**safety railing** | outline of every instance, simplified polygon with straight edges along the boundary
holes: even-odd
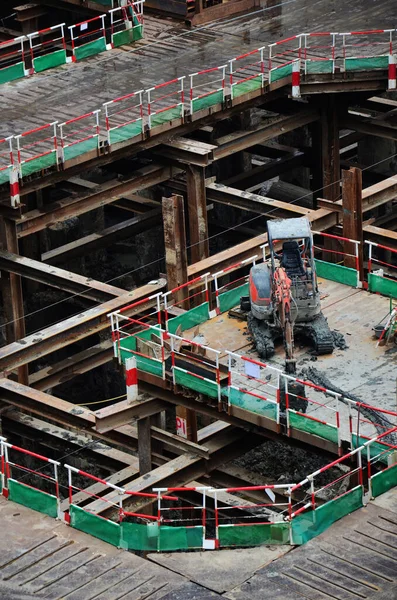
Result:
[[[25,51],[24,42],[28,39],[24,36],[21,36],[8,41],[0,42],[0,84],[12,81],[24,77],[28,72],[25,63]]]
[[[298,65],[298,70],[300,70],[302,54],[302,45],[303,35],[296,35],[269,45],[269,64],[268,68],[269,74],[269,83],[273,83],[288,76],[292,75],[294,62]]]
[[[55,518],[60,517],[60,499],[59,472],[60,463],[36,453],[6,442],[4,438],[1,438],[2,493],[8,499],[24,505]]]
[[[283,374],[280,392],[283,400],[281,404],[283,410],[285,405],[287,428],[288,437],[296,430],[304,431],[310,434],[320,437],[337,445],[340,453],[342,449],[342,439],[348,440],[348,428],[346,419],[344,428],[342,432],[340,414],[341,406],[340,402],[341,394],[328,390],[311,382]]]
[[[167,334],[170,341],[171,364],[169,366],[172,373],[172,379],[174,386],[181,386],[192,389],[209,397],[217,399],[219,411],[221,410],[222,394],[222,384],[220,364],[219,360],[221,353],[220,351],[194,341],[174,334]]]
[[[233,59],[229,62],[229,73],[231,93],[232,100],[233,99],[243,95],[248,94],[259,89],[263,88],[265,80],[265,72],[267,65],[265,65],[265,57],[267,63],[267,57],[265,51],[267,55],[267,48],[263,47],[240,56]]]
[[[236,410],[240,409],[271,420],[280,425],[280,400],[281,378],[282,374],[281,370],[255,359],[232,352],[228,352],[228,387],[227,391],[228,397],[228,410],[229,414],[236,414]]]
[[[397,250],[381,244],[366,240],[365,244],[368,251],[368,289],[373,292],[392,297],[397,298]]]
[[[64,163],[86,153],[98,151],[99,146],[100,128],[100,119],[99,121],[100,110],[97,110],[67,121],[59,125],[59,143],[61,162]]]
[[[15,139],[11,136],[7,138],[0,139],[0,184],[8,182],[10,179],[10,169],[14,163],[13,148],[13,139]]]
[[[345,72],[356,71],[363,71],[375,69],[388,69],[389,65],[389,56],[393,54],[393,43],[395,39],[395,29],[389,30],[384,30],[379,30],[359,31],[340,34],[342,41],[343,63],[343,68]]]
[[[21,179],[35,172],[41,171],[57,165],[58,160],[57,153],[57,122],[53,122],[23,133],[15,137],[16,142],[17,158],[19,173]]]
[[[220,280],[226,277],[230,279],[230,273],[235,271],[240,268],[249,267],[253,266],[259,259],[258,255],[253,256],[234,264],[224,269],[213,274],[212,277],[214,283],[215,291],[216,310],[218,314],[222,313],[239,304],[242,296],[248,295],[248,282],[249,274],[244,274],[237,278],[220,285]]]
[[[69,27],[72,51],[72,58],[73,62],[95,55],[104,51],[107,49],[105,16],[105,14],[92,18]]]
[[[184,330],[200,324],[206,321],[210,318],[210,301],[209,272],[172,289],[162,295],[162,300],[164,307],[164,317],[166,329],[171,333],[182,333]],[[173,316],[170,314],[181,311],[179,315]]]
[[[322,258],[315,258],[317,274],[322,277],[354,287],[361,287],[359,265],[359,250],[360,242],[356,240],[322,232],[312,231],[315,238],[314,250],[317,255],[321,252]],[[318,237],[323,238],[323,245],[319,246]],[[353,247],[353,252],[346,251],[346,247]]]
[[[142,101],[143,90],[124,96],[111,101],[104,104],[107,136],[109,147],[113,144],[123,142],[142,135],[143,131],[144,111]]]
[[[227,66],[224,65],[219,67],[203,70],[193,74],[189,75],[190,85],[189,94],[190,110],[190,114],[213,106],[224,102],[226,93],[226,72]]]
[[[151,129],[176,120],[182,120],[184,116],[184,106],[185,102],[184,85],[185,76],[160,84],[145,91],[146,96],[148,125],[149,129]]]
[[[126,4],[108,11],[110,18],[110,38],[112,47],[117,47],[125,44],[129,44],[142,38],[143,36],[143,10],[144,0],[133,2],[127,0]]]
[[[51,27],[29,34],[28,34],[32,73],[38,73],[67,63],[67,50],[65,36],[65,23]]]
[[[301,55],[304,74],[335,73],[336,45],[337,33],[320,32],[318,33],[302,34],[302,50]]]
[[[367,440],[351,451],[308,475],[298,483],[221,488],[207,486],[195,487],[156,488],[149,492],[136,492],[114,484],[71,465],[62,465],[56,461],[8,443],[4,438],[0,438],[1,475],[2,495],[8,499],[54,518],[62,519],[72,527],[124,549],[148,551],[166,551],[251,546],[267,544],[303,544],[324,531],[336,521],[367,504],[370,499],[376,497],[397,485],[397,445],[390,441],[397,431],[397,427],[391,426],[388,430]],[[60,485],[59,478],[67,475],[67,486]],[[255,503],[246,499],[255,496]],[[61,495],[60,488],[65,488],[66,493]]]

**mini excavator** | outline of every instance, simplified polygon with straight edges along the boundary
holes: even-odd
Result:
[[[332,353],[334,348],[333,337],[326,319],[322,314],[314,258],[313,237],[308,219],[304,217],[269,221],[267,225],[270,254],[270,265],[266,262],[251,267],[249,279],[249,300],[248,327],[253,337],[256,348],[260,356],[265,359],[271,357],[275,351],[275,342],[279,339],[283,339],[286,355],[286,373],[296,373],[296,360],[294,356],[294,337],[300,335],[310,340],[317,354],[325,354]]]

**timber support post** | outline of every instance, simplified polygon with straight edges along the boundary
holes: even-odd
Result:
[[[187,188],[187,197],[190,243],[190,263],[193,264],[209,257],[208,225],[206,199],[205,167],[193,165],[188,165],[186,172]]]
[[[343,213],[343,237],[359,241],[357,252],[358,252],[357,260],[352,256],[345,256],[344,261],[344,265],[352,268],[356,268],[359,273],[359,278],[360,282],[364,282],[363,251],[363,223],[362,200],[362,172],[359,168],[353,167],[348,170],[343,170],[342,175],[342,191]],[[355,244],[346,241],[344,251],[351,255],[355,255],[356,251]]]

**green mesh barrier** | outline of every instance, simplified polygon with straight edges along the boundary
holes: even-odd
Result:
[[[24,64],[25,63],[21,62],[14,65],[0,69],[0,84],[6,83],[21,78],[25,76]]]
[[[155,359],[145,357],[137,355],[135,355],[136,360],[137,364],[137,368],[142,371],[153,374],[157,376],[162,377],[163,369],[162,362]]]
[[[389,297],[397,298],[397,282],[387,278],[370,273],[369,272],[368,277],[369,290],[372,292],[376,292]]]
[[[373,442],[370,446],[370,457],[374,458],[380,454],[388,450],[388,446],[379,442]],[[356,449],[357,447],[362,446],[367,442],[368,442],[368,438],[365,438],[352,433],[352,449]],[[388,458],[389,453],[383,455],[379,457],[379,461],[383,463],[387,464]],[[366,459],[367,456],[367,448],[364,448],[361,453]]]
[[[315,258],[315,260],[317,275],[321,277],[347,285],[354,287],[358,286],[357,285],[357,271],[354,269],[345,266],[326,262]]]
[[[9,167],[0,171],[0,184],[2,184],[8,182],[9,182],[10,176],[9,170],[10,171]]]
[[[204,97],[196,99],[192,101],[193,111],[194,112],[201,110],[206,109],[216,104],[223,103],[224,97],[223,89],[219,91],[216,91],[209,94]]]
[[[383,471],[378,473],[371,477],[371,482],[372,496],[376,497],[384,493],[393,487],[397,486],[397,465],[392,465],[394,466],[388,468]]]
[[[142,132],[142,119],[138,119],[136,122],[126,125],[120,127],[116,129],[110,130],[110,143],[113,144],[127,140],[141,134]]]
[[[273,420],[277,420],[277,404],[269,400],[264,400],[241,391],[233,387],[229,387],[229,398],[230,404],[251,412],[268,418]],[[255,389],[253,393],[257,393]]]
[[[113,7],[113,0],[92,0],[96,3],[105,6]]]
[[[188,329],[204,322],[209,319],[209,306],[208,302],[206,302],[174,318],[168,320],[168,329],[171,334],[175,334],[176,331],[179,325],[181,324],[182,332]]]
[[[289,544],[289,539],[290,523],[278,523],[272,524],[253,524],[241,526],[235,525],[220,525],[218,530],[220,547],[247,546],[252,546],[278,544]]]
[[[335,522],[345,516],[363,506],[362,499],[363,490],[361,485],[357,487],[339,497],[334,500],[330,501],[316,509],[305,512],[292,519],[292,536],[293,544],[299,545],[307,542],[311,539],[322,533]]]
[[[22,178],[36,172],[49,168],[57,164],[57,156],[55,150],[47,155],[36,158],[22,164]]]
[[[101,37],[101,38],[75,48],[74,53],[76,60],[81,60],[88,57],[98,54],[106,50],[106,41],[105,37]]]
[[[202,379],[186,372],[177,367],[174,368],[175,378],[175,383],[194,390],[197,392],[202,393],[211,397],[218,398],[218,387],[216,383],[211,381],[207,379]]]
[[[132,28],[133,34],[133,41],[135,41],[139,40],[143,38],[143,25],[141,24],[139,24]],[[136,17],[134,17],[134,20],[136,20]]]
[[[79,142],[73,144],[64,148],[64,158],[65,162],[74,158],[81,155],[94,150],[98,148],[98,141],[96,136],[92,137],[92,138]]]
[[[158,549],[161,551],[184,550],[195,548],[202,548],[203,544],[203,526],[187,527],[181,527],[161,526],[159,533],[159,545]]]
[[[172,108],[168,109],[156,114],[151,117],[151,128],[158,126],[171,121],[178,118],[181,118],[182,114],[182,105]]]
[[[388,69],[389,56],[378,56],[378,57],[346,58],[345,63],[345,67],[346,71],[365,71],[373,69]]]
[[[236,98],[240,96],[261,88],[262,86],[262,75],[259,75],[249,80],[233,85],[232,90],[232,98]]]
[[[240,300],[242,296],[248,295],[249,291],[249,284],[247,283],[243,285],[233,289],[226,292],[220,293],[219,298],[219,304],[220,312],[224,312],[240,304]]]
[[[121,531],[121,537],[120,546],[128,550],[143,551],[157,551],[158,547],[158,541],[159,529],[157,523],[153,524],[145,524],[122,522],[120,527]]]
[[[70,524],[73,528],[77,529],[118,547],[120,543],[120,525],[118,524],[90,513],[74,505],[70,505]]]
[[[321,423],[297,413],[290,409],[289,412],[289,419],[290,427],[304,431],[338,444],[338,431],[336,426]]]
[[[33,60],[34,69],[36,73],[44,71],[48,69],[60,66],[66,63],[66,50],[58,50],[58,51],[48,54],[44,56],[38,57]]]
[[[127,350],[136,350],[137,348],[136,336],[130,336],[126,338],[122,338],[120,341],[120,351],[121,359],[122,363],[125,363],[125,360],[134,356],[132,353]]]
[[[53,495],[49,494],[9,478],[8,483],[9,494],[8,498],[13,501],[29,508],[45,514],[56,519],[58,510],[57,505],[57,498]]]
[[[312,60],[308,59],[310,60],[306,60],[306,74],[327,73],[333,73],[333,59],[327,60]]]
[[[269,74],[269,82],[272,83],[283,78],[287,77],[292,74],[292,64],[290,64],[285,66],[277,67],[271,70]]]
[[[134,31],[132,27],[131,29],[127,29],[123,31],[118,32],[114,34],[112,39],[114,47],[117,47],[122,45],[126,45],[132,43],[134,40]]]

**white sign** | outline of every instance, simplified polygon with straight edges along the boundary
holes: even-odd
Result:
[[[245,373],[247,376],[259,379],[260,377],[260,366],[256,364],[251,362],[245,361]]]
[[[84,24],[83,22],[80,26],[80,31],[83,31],[88,29],[88,24],[86,21]]]
[[[176,427],[177,433],[180,437],[187,438],[187,424],[186,419],[184,419],[180,417],[176,417]]]

